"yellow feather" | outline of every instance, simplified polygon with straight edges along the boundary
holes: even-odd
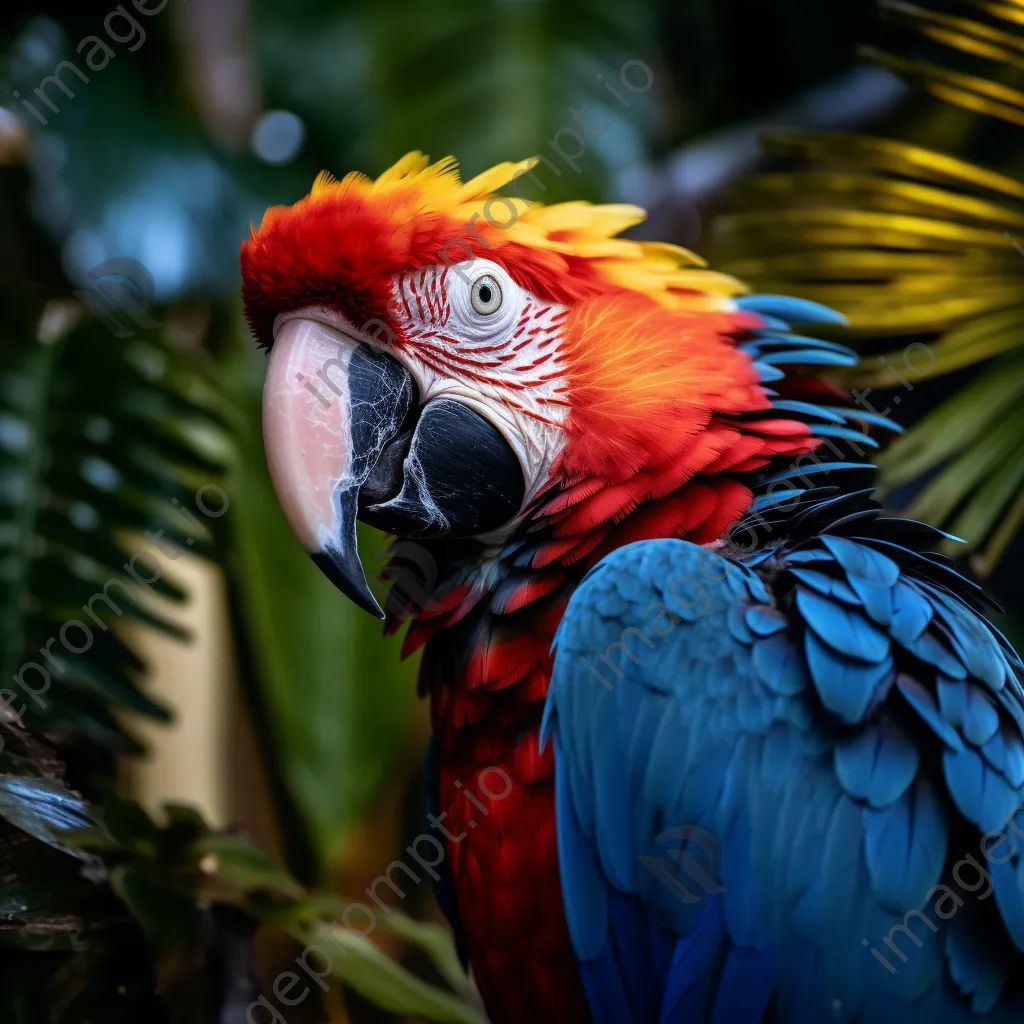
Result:
[[[672,308],[701,309],[728,308],[731,296],[743,293],[744,287],[733,278],[701,269],[704,261],[688,250],[666,243],[633,241],[616,236],[646,219],[646,211],[631,204],[592,204],[581,200],[550,205],[511,196],[501,196],[501,203],[486,216],[483,207],[516,177],[533,169],[539,158],[502,162],[462,184],[456,159],[448,156],[431,164],[428,156],[419,151],[411,151],[373,180],[355,171],[340,181],[324,170],[315,180],[310,197],[324,197],[334,192],[381,196],[400,190],[406,198],[410,192],[423,211],[438,212],[468,226],[485,217],[493,226],[501,225],[502,236],[513,242],[591,261],[598,274],[611,284],[639,291]]]
[[[515,162],[503,162],[479,174],[461,187],[460,192],[460,201],[468,201],[480,198],[495,192],[512,181],[521,174],[530,170],[538,162],[538,158],[534,157],[526,160]]]
[[[316,195],[324,191],[330,186],[337,182],[336,177],[326,170],[322,170],[317,176],[312,187],[311,194]]]
[[[582,201],[573,201],[549,206],[536,216],[536,221],[549,231],[581,231],[592,237],[597,236],[610,237],[645,220],[646,212],[640,207],[624,204],[595,205]]]
[[[651,256],[664,255],[673,259],[679,266],[707,267],[706,261],[697,254],[683,247],[671,243],[648,241],[644,241],[639,243],[644,252]]]
[[[408,176],[413,176],[423,171],[429,164],[429,157],[419,151],[411,151],[401,158],[391,167],[386,170],[375,180],[374,184],[380,186],[401,180]]]

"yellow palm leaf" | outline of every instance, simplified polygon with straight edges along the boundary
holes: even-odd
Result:
[[[719,267],[761,290],[800,295],[833,306],[848,316],[848,336],[873,345],[863,364],[844,375],[850,387],[879,389],[907,387],[904,365],[909,345],[928,344],[918,357],[931,365],[914,380],[938,377],[984,364],[983,374],[945,400],[888,448],[880,460],[884,484],[893,487],[928,477],[911,510],[966,538],[980,571],[990,571],[1024,522],[1024,178],[1012,167],[986,167],[957,152],[943,152],[912,137],[900,139],[823,132],[789,131],[772,134],[766,148],[797,168],[756,176],[732,189],[733,211],[718,221]],[[957,67],[870,50],[867,55],[931,95],[934,113],[917,119],[923,130],[941,123],[944,103],[958,108],[962,131],[964,142],[984,132],[1016,133],[1024,124],[1024,93],[1016,87],[1024,71],[1024,0],[962,0],[1002,25],[899,0],[882,0],[883,13],[915,30],[957,60]]]

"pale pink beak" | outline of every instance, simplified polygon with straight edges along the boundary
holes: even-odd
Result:
[[[366,581],[357,551],[356,520],[360,487],[365,483],[385,445],[395,436],[413,401],[413,388],[408,374],[396,361],[336,329],[310,318],[285,319],[276,330],[263,391],[263,432],[269,469],[280,503],[297,538],[325,574],[356,603],[377,616],[384,616]]]

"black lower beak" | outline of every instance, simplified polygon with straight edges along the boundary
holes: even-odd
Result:
[[[500,528],[517,514],[524,496],[524,482],[518,459],[500,432],[481,415],[455,400],[439,398],[423,407],[414,428],[397,437],[385,450],[360,492],[360,519],[390,533],[416,539],[472,536]]]
[[[409,372],[390,356],[316,322],[287,321],[275,342],[264,392],[264,429],[270,467],[278,495],[294,529],[323,573],[360,607],[380,617],[384,616],[368,585],[357,552],[356,519],[404,538],[476,537],[501,528],[519,512],[526,489],[519,460],[501,432],[478,413],[454,399],[437,398],[418,408],[416,390]],[[322,381],[318,398],[293,384],[295,377]],[[324,335],[330,336],[336,350],[324,361]]]

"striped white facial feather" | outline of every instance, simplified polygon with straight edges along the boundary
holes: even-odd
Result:
[[[487,259],[473,259],[449,266],[436,265],[398,274],[393,281],[389,312],[400,331],[393,350],[415,379],[423,403],[439,397],[452,398],[475,410],[499,430],[519,458],[526,484],[525,504],[545,485],[553,462],[565,444],[564,425],[569,413],[568,388],[559,343],[569,308],[560,304],[543,301],[515,283],[504,269]],[[485,315],[475,310],[472,299],[473,285],[486,275],[496,280],[503,299],[497,309]]]

